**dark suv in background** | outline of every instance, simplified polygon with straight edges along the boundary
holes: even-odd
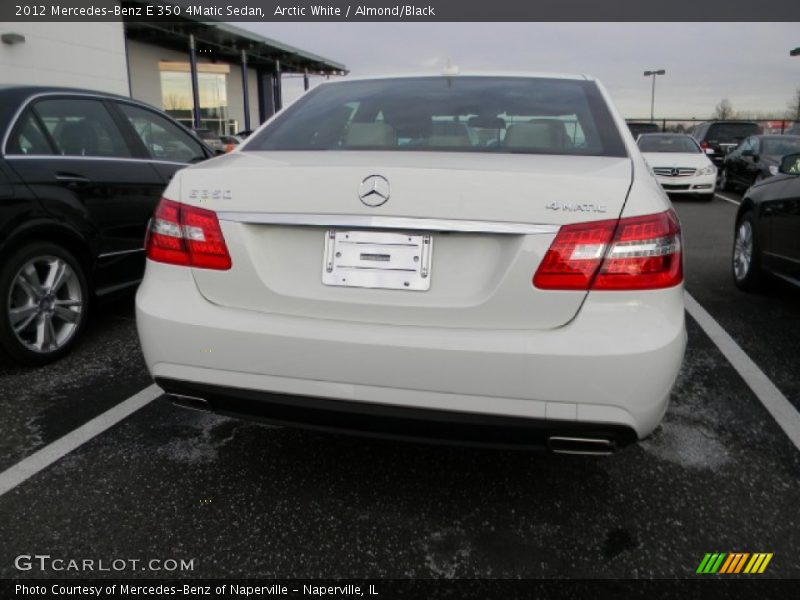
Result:
[[[692,129],[691,134],[719,169],[722,165],[726,154],[740,144],[745,138],[763,133],[761,127],[756,122],[727,120],[700,123]]]
[[[143,275],[145,229],[166,184],[178,169],[213,156],[213,152],[187,129],[158,110],[128,98],[82,90],[37,87],[0,86],[0,352],[26,364],[41,364],[62,356],[74,344],[86,322],[89,307],[94,300],[125,290],[133,291]]]

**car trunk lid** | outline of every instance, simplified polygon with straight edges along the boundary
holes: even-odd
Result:
[[[633,176],[629,158],[534,155],[410,152],[236,152],[183,172],[180,201],[217,211],[234,266],[228,271],[193,269],[198,288],[208,300],[220,305],[275,314],[396,325],[507,329],[542,329],[560,327],[577,315],[586,291],[543,291],[532,286],[532,277],[560,225],[619,217]],[[426,236],[431,245],[428,281],[422,287],[394,280],[394,290],[326,283],[326,252],[331,257],[331,235],[366,234],[366,242],[393,243],[394,237],[402,233],[422,245]],[[388,201],[371,207],[360,200],[362,181],[376,175],[386,179]],[[357,254],[379,261],[391,253],[384,246],[363,246]],[[426,259],[412,250],[402,260]]]

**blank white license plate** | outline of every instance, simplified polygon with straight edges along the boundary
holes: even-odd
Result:
[[[428,234],[410,234],[380,231],[352,231],[330,230],[325,233],[325,249],[323,265],[322,281],[325,285],[338,286],[424,291],[429,289],[431,276],[432,236]]]

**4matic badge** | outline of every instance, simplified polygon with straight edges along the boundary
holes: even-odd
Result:
[[[603,205],[588,203],[564,203],[555,201],[545,205],[545,209],[557,211],[574,212],[584,212],[603,213],[607,212],[607,207]]]

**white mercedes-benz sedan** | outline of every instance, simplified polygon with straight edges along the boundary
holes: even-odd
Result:
[[[685,349],[682,248],[679,221],[600,83],[586,76],[496,76],[450,75],[346,80],[321,84],[273,117],[234,152],[178,172],[166,190],[148,229],[146,275],[136,297],[138,329],[146,362],[156,382],[179,404],[268,422],[382,436],[498,446],[547,447],[558,452],[603,454],[649,435],[662,419]]]
[[[706,153],[692,137],[682,134],[658,133],[660,134],[643,134],[638,137],[637,142],[640,150],[653,171],[656,178],[664,190],[670,194],[690,194],[707,201],[713,200],[717,178],[717,169]]]

